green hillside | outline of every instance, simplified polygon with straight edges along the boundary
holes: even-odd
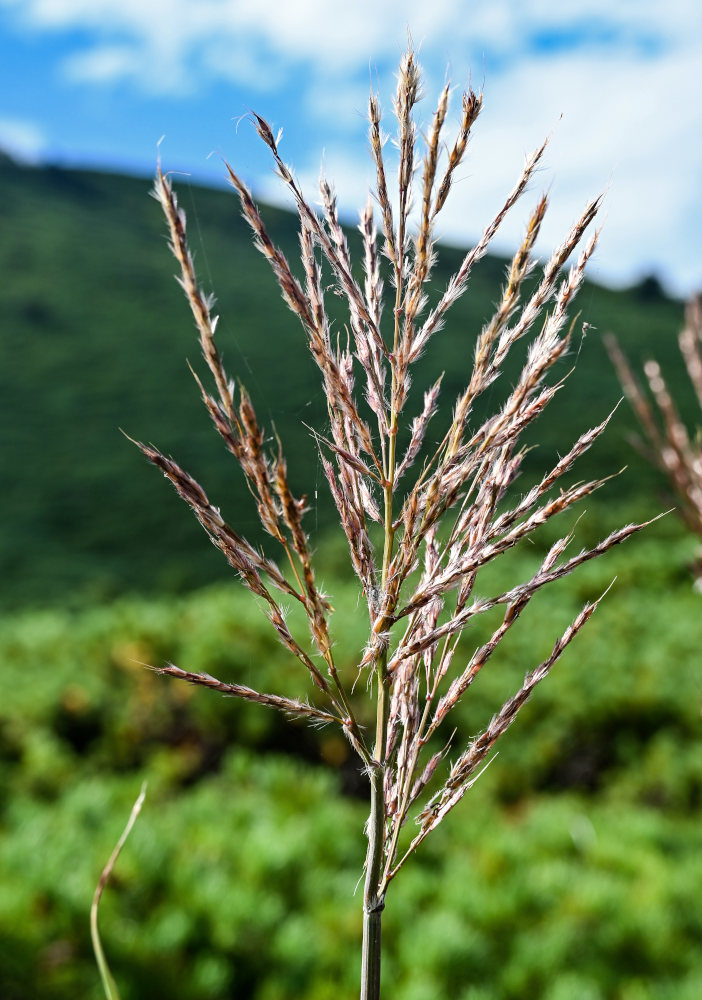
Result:
[[[242,532],[257,536],[249,495],[210,427],[185,361],[200,365],[189,313],[175,282],[158,207],[148,196],[149,180],[54,168],[28,169],[0,162],[3,197],[0,255],[1,388],[4,412],[0,440],[4,503],[0,553],[3,605],[105,597],[127,590],[182,589],[221,577],[227,570],[172,492],[118,431],[155,443],[200,479],[227,516]],[[294,486],[315,497],[309,525],[322,531],[331,519],[313,443],[305,424],[324,426],[325,410],[314,368],[295,320],[279,301],[267,265],[253,249],[233,193],[194,187],[185,178],[180,186],[202,283],[217,292],[220,313],[219,344],[230,372],[246,383],[262,419],[283,436]],[[580,295],[579,308],[592,329],[579,350],[577,369],[537,429],[540,446],[530,456],[527,475],[567,448],[576,435],[606,414],[621,394],[600,342],[601,331],[613,329],[634,358],[654,351],[675,380],[683,382],[674,336],[681,322],[681,304],[666,299],[651,281],[626,292],[614,292],[589,284]],[[497,294],[505,262],[489,258],[479,266],[449,325],[434,341],[416,377],[415,403],[428,381],[445,369],[444,398],[448,405],[465,383],[475,337]],[[580,466],[577,477],[631,467],[607,489],[609,501],[645,497],[651,509],[660,509],[655,479],[624,441],[631,417],[623,406],[605,437]],[[267,208],[264,216],[273,236],[292,260],[296,258],[297,230],[293,215]],[[433,278],[433,293],[442,288],[461,255],[447,248]],[[564,374],[573,363],[576,347],[563,365]]]

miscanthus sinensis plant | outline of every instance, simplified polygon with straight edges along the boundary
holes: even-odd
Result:
[[[689,434],[667,385],[659,363],[653,359],[646,361],[643,368],[649,392],[644,390],[615,338],[609,335],[605,341],[625,393],[638,419],[644,438],[637,438],[634,443],[647,459],[664,473],[676,499],[678,510],[689,529],[702,541],[702,432],[699,428],[693,436]],[[687,302],[684,326],[678,337],[679,348],[699,405],[702,409],[702,297],[696,297]],[[693,567],[699,588],[702,584],[702,552]]]
[[[225,372],[216,340],[212,298],[200,289],[188,246],[185,218],[167,175],[159,168],[154,189],[167,221],[171,245],[214,389],[198,383],[213,424],[248,482],[262,525],[283,562],[242,537],[188,473],[152,446],[139,445],[145,456],[165,474],[251,593],[301,670],[299,701],[172,665],[158,668],[160,673],[343,730],[367,775],[370,801],[363,899],[362,999],[380,996],[381,917],[390,884],[422,842],[461,800],[485,765],[496,742],[593,613],[599,602],[587,603],[540,664],[531,664],[522,684],[467,747],[452,745],[451,713],[539,590],[631,536],[641,525],[623,526],[592,548],[566,558],[570,532],[554,543],[533,575],[504,592],[478,597],[475,586],[479,570],[597,489],[604,479],[560,487],[561,479],[604,430],[608,419],[585,432],[526,494],[513,490],[526,450],[519,441],[563,384],[550,375],[568,350],[571,330],[567,315],[598,239],[590,230],[601,200],[591,201],[525,292],[525,280],[537,266],[532,252],[547,209],[545,194],[533,206],[493,315],[476,336],[473,361],[445,432],[430,441],[428,431],[438,406],[440,381],[427,387],[420,412],[406,413],[411,372],[444,324],[451,306],[466,292],[472,268],[486,252],[505,217],[527,189],[543,157],[546,142],[528,157],[511,193],[429,310],[426,296],[435,260],[435,226],[466,154],[470,134],[482,108],[482,95],[469,89],[463,94],[457,135],[444,139],[451,89],[443,88],[425,136],[420,140],[414,112],[422,94],[420,68],[412,50],[401,59],[394,103],[394,165],[391,170],[380,102],[372,93],[368,108],[370,149],[375,169],[376,187],[359,217],[363,257],[354,267],[331,183],[321,178],[321,212],[314,209],[280,153],[279,138],[257,114],[252,119],[298,209],[300,228],[300,267],[296,272],[271,239],[249,189],[229,165],[225,166],[258,250],[268,259],[280,292],[299,324],[320,376],[328,407],[328,427],[316,437],[319,455],[367,610],[367,641],[352,669],[340,669],[335,657],[332,605],[320,588],[304,520],[306,501],[291,492],[283,442],[267,438],[247,391]],[[529,344],[522,370],[504,400],[487,419],[476,418],[475,402],[499,378],[508,354],[526,337]],[[490,637],[466,657],[458,642],[476,618],[495,608],[500,618]],[[330,287],[348,306],[348,331],[333,330],[324,302]],[[283,607],[299,603],[307,617],[310,635],[292,634]]]

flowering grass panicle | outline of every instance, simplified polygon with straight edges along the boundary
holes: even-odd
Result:
[[[190,306],[213,388],[197,383],[214,426],[248,482],[261,523],[283,562],[242,538],[186,472],[151,446],[140,445],[144,455],[165,474],[254,597],[287,649],[302,667],[300,700],[265,693],[173,665],[157,667],[161,673],[253,701],[317,723],[339,725],[349,740],[369,778],[361,996],[367,1000],[380,996],[380,928],[388,888],[408,858],[470,789],[497,740],[598,606],[589,602],[555,642],[545,661],[530,668],[521,687],[498,709],[488,727],[466,747],[452,746],[450,715],[539,590],[629,537],[643,526],[631,524],[612,533],[597,545],[566,558],[570,532],[555,542],[531,577],[490,596],[478,596],[474,585],[482,568],[604,484],[602,479],[561,487],[562,478],[605,429],[609,418],[583,433],[562,458],[521,497],[514,488],[526,451],[520,440],[564,383],[551,375],[568,350],[573,325],[567,317],[599,235],[593,224],[601,199],[592,200],[539,271],[533,250],[549,204],[546,194],[535,200],[493,314],[476,336],[473,364],[445,427],[432,440],[428,432],[438,409],[441,379],[427,387],[418,411],[407,414],[413,369],[467,288],[473,267],[483,257],[508,213],[527,190],[544,156],[546,142],[527,156],[513,189],[442,291],[432,288],[437,223],[464,158],[484,97],[470,88],[463,94],[457,133],[446,141],[450,86],[443,88],[425,136],[421,140],[415,116],[423,85],[415,52],[407,51],[400,64],[394,104],[394,154],[390,157],[379,98],[372,93],[368,104],[369,142],[376,180],[374,193],[360,213],[361,260],[354,265],[332,185],[322,176],[319,212],[314,208],[280,153],[279,138],[257,114],[251,117],[299,214],[301,267],[297,274],[270,236],[249,189],[229,165],[225,166],[258,250],[268,260],[281,295],[296,318],[320,376],[328,408],[328,428],[317,436],[320,459],[367,608],[367,641],[352,669],[340,669],[335,657],[331,604],[320,588],[304,520],[305,498],[292,494],[282,441],[270,448],[249,396],[225,371],[216,341],[212,299],[197,284],[184,218],[168,176],[159,166],[154,192],[165,214],[180,281]],[[476,403],[499,378],[514,346],[529,338],[521,373],[488,418]],[[465,660],[458,641],[478,616],[497,608],[501,618],[488,639]],[[344,338],[334,329],[324,300],[330,288],[345,300],[348,326]],[[308,621],[309,635],[292,634],[281,602],[300,604]]]
[[[636,439],[634,443],[647,459],[665,474],[674,494],[679,512],[690,530],[702,540],[702,441],[699,428],[693,437],[689,434],[670,393],[658,362],[650,358],[643,367],[651,398],[645,392],[615,338],[610,335],[604,339],[625,393],[637,417],[644,437]],[[688,302],[685,313],[685,323],[678,339],[680,351],[698,402],[702,409],[702,297],[695,297]],[[694,568],[698,581],[702,578],[702,557],[699,557]]]

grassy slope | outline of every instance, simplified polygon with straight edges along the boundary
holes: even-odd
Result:
[[[0,433],[0,461],[4,479],[3,530],[0,545],[2,600],[6,604],[63,599],[73,594],[99,596],[126,589],[182,588],[215,578],[226,570],[177,499],[117,429],[157,444],[202,480],[224,512],[241,530],[256,534],[249,496],[207,422],[184,359],[199,363],[190,317],[171,276],[175,267],[164,245],[163,225],[146,180],[56,169],[27,170],[2,162],[4,225],[0,234],[1,389],[5,415]],[[263,421],[275,423],[284,440],[294,481],[311,496],[318,487],[320,499],[310,519],[322,528],[330,518],[313,446],[303,423],[324,426],[324,408],[315,371],[293,318],[279,302],[265,262],[253,250],[231,193],[189,187],[185,182],[180,190],[203,283],[216,289],[221,313],[220,343],[228,368],[248,386]],[[531,471],[542,468],[581,431],[603,416],[620,394],[600,343],[599,330],[614,329],[634,357],[653,350],[676,380],[681,378],[673,335],[680,324],[681,305],[642,291],[614,292],[588,285],[579,298],[584,318],[594,326],[579,355],[577,371],[538,428],[539,448],[530,459]],[[463,386],[475,337],[497,294],[504,262],[489,258],[476,269],[469,292],[427,354],[413,403],[430,379],[445,369],[444,398],[450,401]],[[632,466],[627,474],[609,487],[608,497],[633,497],[649,492],[653,479],[623,440],[629,417],[624,407],[604,440],[580,468],[579,476]],[[294,217],[271,208],[264,213],[272,234],[293,260],[297,236]],[[432,291],[442,288],[461,255],[448,249],[436,271]]]

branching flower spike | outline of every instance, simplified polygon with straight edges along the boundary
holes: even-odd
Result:
[[[644,365],[644,373],[651,396],[645,392],[615,338],[609,335],[605,342],[625,393],[636,415],[644,437],[633,442],[647,459],[665,474],[676,500],[679,512],[689,529],[702,541],[702,442],[700,428],[693,435],[689,434],[671,395],[658,362],[650,358]],[[677,340],[698,404],[702,409],[702,297],[695,297],[688,302],[685,313],[685,324]],[[693,568],[699,585],[702,580],[702,553]]]
[[[593,613],[598,602],[588,604],[555,642],[550,656],[538,666],[530,664],[523,684],[468,747],[450,748],[451,713],[539,590],[636,533],[643,525],[627,525],[593,547],[565,559],[569,533],[555,543],[533,575],[501,593],[478,597],[474,587],[480,569],[600,487],[604,479],[561,487],[562,478],[605,429],[608,419],[585,431],[560,461],[523,495],[514,488],[526,452],[519,442],[563,384],[552,372],[568,350],[572,324],[568,314],[599,236],[593,225],[601,200],[591,201],[533,280],[525,282],[538,266],[533,251],[548,205],[546,194],[535,200],[492,316],[475,337],[474,360],[449,417],[430,443],[429,430],[437,426],[441,380],[425,387],[424,402],[408,415],[412,370],[447,320],[450,308],[466,293],[474,264],[484,256],[508,213],[525,194],[544,156],[546,142],[527,157],[512,190],[444,288],[432,287],[437,222],[466,156],[484,98],[470,88],[463,95],[456,135],[446,138],[451,88],[443,88],[428,126],[420,130],[415,114],[423,87],[416,55],[410,50],[401,61],[394,103],[394,146],[388,146],[379,97],[369,99],[369,144],[377,184],[360,216],[362,259],[353,263],[332,185],[322,177],[318,212],[281,156],[278,137],[261,117],[252,121],[299,213],[301,262],[296,272],[272,240],[250,191],[231,167],[226,168],[256,247],[269,263],[283,299],[295,315],[320,376],[328,407],[328,429],[317,437],[321,461],[367,609],[368,638],[353,667],[335,662],[330,602],[320,588],[304,520],[305,502],[291,492],[282,441],[270,449],[250,398],[225,372],[216,341],[212,299],[200,289],[188,244],[185,218],[167,175],[158,167],[154,193],[164,212],[182,287],[191,309],[213,388],[197,383],[214,426],[241,469],[256,503],[259,517],[280,562],[241,536],[188,473],[151,446],[140,445],[145,456],[164,473],[257,601],[283,644],[300,663],[300,700],[266,694],[173,664],[155,668],[166,674],[318,723],[341,726],[369,779],[361,998],[375,1000],[380,996],[380,927],[388,887],[407,859],[471,787],[500,736]],[[506,359],[519,340],[528,344],[521,373],[487,420],[477,416],[476,401],[500,378]],[[477,616],[497,607],[503,610],[490,638],[465,661],[458,641]],[[346,302],[348,338],[336,337],[324,302],[330,285]],[[302,605],[309,624],[309,635],[292,634],[281,601]],[[406,828],[411,816],[419,826],[414,836]],[[352,688],[360,672],[370,683]]]

